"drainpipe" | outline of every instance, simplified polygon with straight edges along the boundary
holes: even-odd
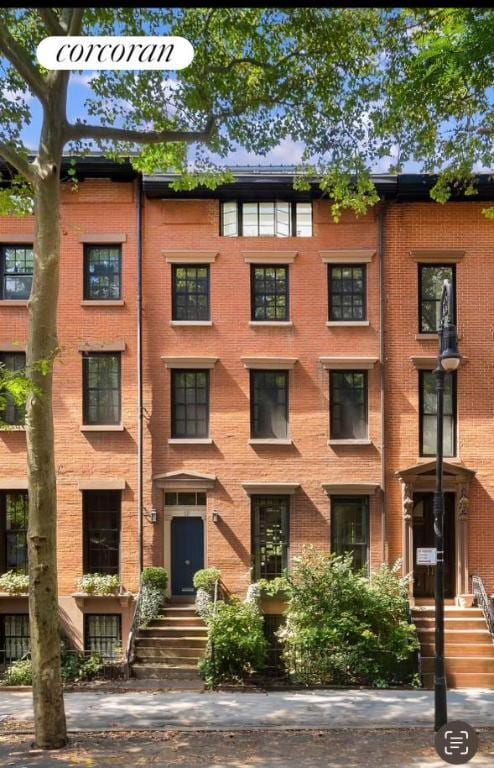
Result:
[[[143,194],[142,189],[142,175],[139,173],[137,181],[137,420],[138,424],[137,447],[137,458],[138,462],[137,475],[137,502],[138,524],[139,570],[141,574],[144,566],[143,518],[144,504],[143,471],[143,420],[144,416],[143,401],[143,364],[142,341],[142,225]]]
[[[382,556],[382,562],[386,563],[388,558],[388,551],[386,517],[387,502],[386,485],[386,451],[385,428],[385,350],[385,272],[386,224],[387,203],[383,202],[380,208],[378,216],[379,258],[380,304],[380,364],[381,404],[381,494],[382,501],[381,512]]]

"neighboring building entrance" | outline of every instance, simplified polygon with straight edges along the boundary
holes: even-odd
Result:
[[[416,550],[420,547],[434,547],[433,502],[433,493],[429,492],[413,493],[413,572],[414,578],[413,593],[415,597],[434,597],[435,575],[435,566],[416,565]],[[455,533],[454,529],[455,521],[455,492],[445,492],[444,535],[444,547],[445,551],[444,574],[445,598],[451,598],[455,596]]]
[[[193,578],[195,572],[204,567],[204,527],[202,517],[174,517],[171,521],[171,577],[172,595],[179,596],[194,596]]]

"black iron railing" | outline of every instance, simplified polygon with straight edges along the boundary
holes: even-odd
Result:
[[[127,676],[130,676],[130,666],[133,662],[135,658],[135,638],[141,622],[141,609],[143,593],[142,584],[141,585],[135,604],[133,619],[128,638],[126,657]]]
[[[491,601],[486,592],[484,584],[480,576],[472,576],[472,584],[473,592],[477,605],[482,609],[490,634],[494,636],[494,608]]]

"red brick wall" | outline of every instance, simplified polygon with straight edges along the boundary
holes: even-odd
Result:
[[[489,593],[494,590],[494,535],[492,526],[494,482],[493,393],[492,385],[494,320],[494,225],[481,214],[487,204],[463,202],[444,205],[411,203],[391,206],[387,216],[386,310],[386,447],[387,525],[391,560],[401,552],[402,509],[400,484],[394,473],[416,463],[419,458],[418,372],[409,360],[412,355],[436,355],[438,338],[427,340],[416,339],[418,328],[418,266],[410,257],[411,249],[464,249],[465,255],[456,266],[458,328],[460,352],[469,360],[458,371],[458,461],[477,473],[471,485],[469,511],[469,571],[484,577]]]
[[[377,248],[377,221],[374,212],[359,221],[348,215],[336,226],[331,220],[328,202],[316,202],[314,238],[225,238],[219,236],[219,204],[215,201],[146,201],[144,216],[144,296],[145,366],[154,383],[146,393],[154,475],[185,470],[218,476],[215,489],[208,493],[208,562],[222,569],[224,580],[232,590],[244,590],[249,581],[251,560],[250,500],[241,482],[296,482],[302,486],[293,499],[290,524],[291,556],[299,553],[304,542],[329,549],[329,501],[321,483],[380,482],[380,373],[377,365],[369,374],[369,424],[370,446],[329,447],[329,378],[319,361],[320,356],[379,356],[379,267],[376,255],[368,266],[368,298],[369,328],[327,327],[327,266],[321,262],[320,249]],[[298,361],[290,375],[290,426],[293,446],[250,446],[249,373],[240,358],[258,355],[296,357]],[[210,434],[214,441],[212,445],[167,445],[170,434],[170,372],[159,358],[164,355],[210,356],[219,358],[210,378],[211,394]],[[171,265],[166,263],[163,249],[218,251],[218,255],[211,267],[212,327],[171,327]],[[290,270],[291,327],[250,327],[250,265],[245,263],[243,250],[298,251]],[[379,501],[372,504],[372,553],[375,565],[381,558]],[[151,531],[155,540],[146,542],[146,558],[158,562],[162,556],[162,522]],[[153,499],[162,519],[163,493],[157,489]],[[221,514],[217,526],[211,522],[212,508]]]
[[[60,299],[58,314],[59,340],[62,351],[55,365],[54,406],[59,523],[58,527],[59,587],[61,597],[75,592],[75,580],[82,575],[82,494],[78,486],[79,480],[99,478],[124,478],[127,484],[122,499],[121,574],[125,589],[136,590],[138,582],[137,512],[136,489],[137,394],[136,385],[136,214],[134,186],[130,183],[115,183],[94,180],[81,182],[76,193],[65,187],[62,194]],[[117,339],[125,341],[126,349],[122,354],[122,422],[126,429],[121,432],[81,432],[82,416],[82,361],[78,346],[84,342],[108,343]],[[87,234],[126,233],[127,240],[122,244],[123,262],[123,306],[80,306],[83,299],[83,245],[78,238]],[[25,433],[0,431],[0,472],[2,479],[26,475]],[[0,300],[0,342],[27,341],[28,307],[4,306]],[[12,233],[33,233],[33,219],[0,218],[0,242],[8,242]],[[82,614],[79,614],[76,634],[80,642],[82,633]]]

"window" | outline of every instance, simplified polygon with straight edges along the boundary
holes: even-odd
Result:
[[[436,456],[437,423],[436,374],[432,371],[419,371],[420,405],[420,456]],[[443,433],[443,446],[444,456],[451,457],[456,455],[456,373],[445,375],[444,406]]]
[[[266,202],[243,202],[231,201],[222,204],[222,218],[221,235],[229,237],[243,236],[248,237],[288,237],[292,236],[301,237],[312,237],[312,202],[304,202],[272,201]]]
[[[28,653],[30,648],[30,639],[29,618],[29,614],[4,614],[0,616],[0,664],[8,664],[13,661],[20,659]]]
[[[84,644],[85,650],[101,656],[105,659],[113,659],[118,657],[122,642],[121,633],[121,614],[85,614],[85,640]]]
[[[329,320],[336,321],[361,321],[366,319],[366,265],[329,265]]]
[[[90,352],[83,355],[83,381],[84,391],[83,396],[84,418],[84,424],[90,425],[119,424],[121,420],[121,360],[120,353],[96,353]]]
[[[289,273],[288,266],[263,266],[251,265],[251,283],[252,297],[251,316],[253,321],[289,321]]]
[[[119,574],[119,567],[120,532],[121,522],[121,491],[84,491],[83,497],[84,564],[84,573]]]
[[[210,320],[209,279],[209,266],[205,265],[188,266],[172,265],[173,286],[172,315],[173,320],[182,321],[206,321]]]
[[[364,568],[368,569],[369,535],[369,516],[368,497],[364,496],[341,497],[333,496],[331,500],[331,551],[339,555],[351,552],[353,555],[353,564],[356,571]]]
[[[288,437],[288,371],[271,371],[251,370],[251,438],[268,439],[283,439]]]
[[[32,246],[22,245],[4,245],[0,250],[0,269],[2,278],[0,288],[0,298],[6,300],[26,300],[30,297],[32,282],[33,266],[33,250]]]
[[[331,413],[330,426],[330,439],[366,439],[368,435],[367,418],[367,373],[363,371],[332,371],[330,389],[330,409]]]
[[[28,495],[26,491],[5,491],[0,494],[0,531],[2,535],[2,551],[0,555],[0,572],[5,572],[11,570],[21,573],[27,573],[27,538],[28,516]]]
[[[11,426],[19,426],[24,425],[25,417],[25,407],[16,404],[14,398],[8,393],[4,393],[6,402],[4,408],[0,412],[0,421]],[[4,366],[6,370],[13,373],[25,369],[26,363],[26,357],[24,352],[2,352],[0,355],[0,365]]]
[[[456,293],[455,278],[455,265],[433,265],[419,264],[419,331],[423,333],[433,333],[438,331],[440,320],[440,305],[444,280],[450,281],[453,288],[453,297]],[[457,304],[454,300],[453,305]]]
[[[201,492],[188,491],[186,492],[165,492],[165,506],[173,506],[177,505],[186,506],[206,506],[206,492]]]
[[[85,247],[84,254],[84,300],[119,300],[121,296],[121,246],[90,245]]]
[[[254,576],[256,580],[261,578],[272,579],[281,575],[288,565],[287,559],[289,535],[289,496],[252,496],[252,526],[253,544]]]
[[[209,370],[172,370],[172,438],[207,438],[209,433]]]

